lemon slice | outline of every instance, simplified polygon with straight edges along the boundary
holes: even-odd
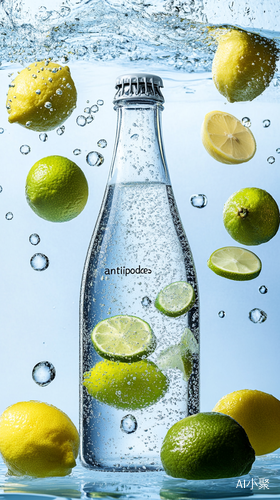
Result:
[[[260,274],[262,266],[260,259],[252,252],[243,248],[230,246],[221,248],[212,253],[207,263],[209,268],[217,274],[223,277],[234,280],[241,281],[250,280],[255,278]]]
[[[256,151],[256,143],[252,132],[246,127],[236,118],[234,116],[222,111],[213,111],[206,114],[202,127],[201,135],[203,144],[208,153],[215,159],[220,162],[228,164],[236,164],[249,161],[254,155]]]
[[[138,361],[145,358],[155,350],[156,346],[156,338],[151,328],[148,323],[137,317],[126,315],[119,315],[104,320],[98,323],[92,331],[91,336],[92,342],[98,354],[104,358],[112,361],[131,362]]]
[[[192,286],[188,283],[183,281],[178,281],[170,284],[160,291],[155,301],[155,307],[164,314],[168,316],[175,317],[179,316],[186,313],[193,305],[195,301],[195,293]]]

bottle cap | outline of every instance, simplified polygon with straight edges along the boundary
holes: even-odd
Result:
[[[117,89],[113,102],[115,103],[122,99],[129,100],[140,100],[151,99],[164,103],[164,98],[160,90],[163,86],[162,79],[158,76],[150,74],[142,73],[136,74],[128,74],[117,77],[115,88]]]

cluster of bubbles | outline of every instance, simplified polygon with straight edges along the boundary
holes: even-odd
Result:
[[[98,99],[97,104],[91,105],[93,106],[88,106],[84,108],[84,112],[86,116],[82,115],[80,115],[76,118],[76,122],[78,126],[84,127],[86,125],[90,123],[94,120],[94,114],[98,112],[99,111],[99,107],[103,105],[104,101],[100,99]]]

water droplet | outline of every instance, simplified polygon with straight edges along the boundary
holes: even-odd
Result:
[[[49,260],[47,256],[41,253],[35,253],[30,260],[31,267],[35,270],[38,271],[42,271],[48,268],[49,264]]]
[[[148,296],[146,296],[142,298],[141,303],[143,307],[147,307],[150,306],[150,305],[152,302]]]
[[[87,124],[91,123],[94,119],[94,116],[91,115],[87,117],[86,120]]]
[[[100,99],[98,100],[97,101],[97,105],[100,106],[104,105],[104,100]]]
[[[77,149],[79,148],[75,149],[74,148],[73,153],[74,155],[78,155],[81,154],[81,149]]]
[[[79,115],[76,120],[77,125],[82,126],[82,127],[86,125],[86,119],[83,115]]]
[[[57,89],[56,92],[57,95],[61,96],[63,93],[63,91],[61,89]]]
[[[58,72],[58,68],[53,68],[52,71],[52,73],[57,73]]]
[[[52,106],[51,102],[48,101],[44,104],[45,108],[50,109]]]
[[[49,77],[48,80],[51,84],[53,81],[51,77]]]
[[[39,244],[40,240],[40,238],[38,234],[36,233],[34,233],[29,236],[29,241],[32,245],[36,245]]]
[[[0,128],[0,134],[3,134],[4,132],[4,128]]]
[[[193,207],[199,208],[203,208],[207,205],[208,201],[206,195],[202,194],[198,194],[191,196],[190,201]]]
[[[37,77],[37,75],[33,74],[32,76],[35,80]]]
[[[60,127],[56,130],[56,132],[58,135],[63,135],[65,131],[65,126],[62,126]]]
[[[262,294],[266,294],[268,291],[267,287],[264,285],[263,285],[259,287],[259,292]]]
[[[34,92],[38,95],[42,94],[41,93],[41,90],[39,89]]]
[[[54,379],[56,375],[55,366],[54,368],[53,364],[47,361],[43,361],[38,363],[34,366],[34,367],[32,371],[32,377],[35,383],[42,387],[44,387],[50,384]]]
[[[10,83],[9,86],[9,88],[14,88],[15,86],[15,84],[14,83]]]
[[[7,214],[6,212],[5,218],[8,220],[12,220],[13,218],[13,213],[12,212],[8,212]]]
[[[72,89],[72,87],[68,82],[66,85],[67,88]]]
[[[246,117],[244,117],[243,116],[242,121],[243,126],[247,127],[247,128],[251,126],[251,122],[250,118]]]
[[[107,141],[104,139],[100,139],[97,143],[97,145],[101,148],[105,148],[107,145]]]
[[[263,126],[264,128],[268,128],[270,126],[271,122],[269,119],[265,119],[264,121],[263,119]]]
[[[280,153],[280,148],[277,148],[276,151],[279,155]]]
[[[224,318],[226,315],[225,311],[222,310],[218,312],[218,316],[221,318]]]
[[[9,104],[7,104],[6,107],[7,110],[10,110],[11,108]]]
[[[254,323],[261,323],[267,320],[267,314],[262,310],[257,308],[253,308],[249,313],[249,319]]]
[[[138,140],[139,136],[139,134],[133,134],[130,138],[134,140]]]
[[[99,111],[99,107],[97,105],[93,105],[92,107],[91,105],[90,111],[93,113],[95,113]]]
[[[128,434],[130,434],[136,431],[138,426],[136,418],[133,415],[129,414],[122,418],[121,422],[120,427],[122,431]]]
[[[2,186],[1,185],[0,188],[0,194],[3,190]]]
[[[26,154],[30,153],[31,149],[29,145],[22,145],[20,148],[20,152],[25,155],[28,155]]]
[[[48,135],[45,133],[41,133],[39,134],[39,138],[42,142],[46,142],[48,139]]]
[[[269,156],[267,159],[267,161],[269,164],[273,164],[275,161],[275,157],[273,156]]]
[[[100,153],[93,151],[89,153],[88,154],[86,158],[87,163],[91,166],[98,166],[98,167],[102,165],[104,161],[104,158]]]
[[[25,127],[30,127],[31,125],[31,121],[27,121],[25,125],[27,126]]]
[[[90,114],[90,109],[91,108],[87,107],[84,109],[84,113]]]

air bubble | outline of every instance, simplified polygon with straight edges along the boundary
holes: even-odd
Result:
[[[7,214],[6,212],[5,218],[8,220],[12,220],[13,218],[13,213],[12,212],[8,212]]]
[[[105,148],[107,145],[107,141],[104,139],[100,139],[97,143],[98,147],[103,148]]]
[[[99,107],[97,105],[93,105],[92,107],[91,105],[90,111],[93,113],[95,113],[99,111]]]
[[[27,121],[25,125],[27,126],[25,127],[30,127],[32,122],[31,121]]]
[[[20,148],[20,152],[25,155],[29,154],[31,150],[30,146],[28,145],[22,145]]]
[[[34,92],[38,95],[42,94],[41,93],[41,90],[39,89],[38,89]]]
[[[32,76],[35,80],[37,77],[37,75],[33,74]]]
[[[45,108],[49,109],[53,107],[52,106],[51,102],[48,101],[44,104]]]
[[[122,418],[120,426],[121,430],[127,434],[130,434],[136,431],[138,426],[136,418],[133,415],[129,414]]]
[[[268,291],[267,287],[264,285],[263,285],[259,287],[259,292],[262,294],[266,294]]]
[[[146,296],[142,298],[141,303],[143,307],[149,307],[152,302],[148,296]]]
[[[35,383],[40,386],[44,387],[50,384],[54,379],[56,375],[56,373],[55,368],[53,364],[47,361],[43,361],[38,363],[34,366],[34,367],[32,371],[32,377]]]
[[[49,77],[48,80],[51,84],[53,81],[51,77]]]
[[[84,109],[84,113],[89,114],[90,114],[90,109],[91,108],[87,107]]]
[[[81,149],[77,149],[79,148],[75,149],[74,148],[73,153],[75,155],[80,155],[81,153]]]
[[[36,271],[43,271],[47,269],[49,265],[49,260],[47,256],[41,253],[35,253],[30,260],[31,267]]]
[[[218,316],[221,318],[224,318],[226,315],[225,311],[222,310],[218,312]]]
[[[41,133],[39,134],[39,138],[42,142],[46,142],[48,139],[48,135],[45,133]]]
[[[276,151],[279,155],[280,153],[280,148],[277,148]]]
[[[4,132],[4,128],[0,128],[0,134],[3,134]]]
[[[98,100],[97,101],[97,105],[100,106],[104,105],[104,100],[100,99]]]
[[[139,136],[139,134],[133,134],[130,138],[134,140],[138,140]]]
[[[269,156],[267,159],[267,161],[269,164],[273,164],[275,161],[275,157],[273,156]]]
[[[56,131],[56,132],[59,136],[64,134],[65,130],[65,126],[63,126],[59,127]]]
[[[94,116],[91,115],[87,117],[86,120],[87,124],[91,123],[94,119]]]
[[[57,73],[58,71],[58,69],[57,68],[53,68],[52,71],[52,73]]]
[[[61,89],[57,89],[56,92],[57,95],[61,96],[63,93],[63,91]]]
[[[86,160],[89,165],[92,166],[96,166],[98,167],[102,165],[104,161],[104,158],[100,153],[93,151],[87,154],[89,155],[86,156]]]
[[[29,236],[29,241],[32,245],[36,245],[39,244],[40,240],[40,236],[36,233],[34,233]]]
[[[83,115],[79,115],[76,120],[77,125],[82,126],[82,127],[86,125],[86,119]]]
[[[2,186],[1,185],[0,188],[0,194],[3,190]]]
[[[257,308],[253,308],[249,313],[249,319],[254,323],[263,323],[267,318],[267,314],[262,310]]]
[[[251,126],[251,122],[250,118],[246,117],[243,117],[242,120],[243,127],[244,126],[248,128]]]
[[[264,128],[268,128],[270,126],[271,122],[269,119],[265,119],[264,121],[263,119],[263,126]]]
[[[198,194],[191,196],[190,201],[193,207],[198,208],[203,208],[207,205],[208,201],[206,195],[202,194]]]

